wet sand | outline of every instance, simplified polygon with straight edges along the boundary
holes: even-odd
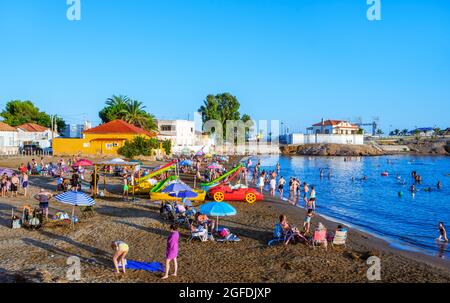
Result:
[[[350,228],[347,248],[329,246],[327,252],[322,248],[314,249],[303,244],[278,245],[270,247],[266,244],[272,237],[272,230],[280,214],[287,215],[290,223],[300,227],[304,218],[304,210],[294,207],[287,202],[276,198],[267,197],[264,201],[251,205],[241,202],[230,202],[238,211],[237,216],[220,218],[220,225],[228,228],[240,238],[242,242],[232,243],[201,242],[197,241],[187,242],[189,232],[181,227],[180,232],[179,276],[165,281],[160,280],[161,274],[130,270],[125,276],[114,274],[111,256],[110,241],[123,240],[130,245],[129,259],[150,262],[164,262],[166,239],[169,233],[169,223],[160,218],[159,205],[150,201],[144,196],[133,202],[124,202],[120,195],[108,193],[106,197],[97,200],[96,215],[82,220],[73,230],[67,227],[46,227],[35,232],[24,229],[13,230],[9,228],[11,208],[21,209],[24,204],[38,205],[32,198],[0,198],[0,282],[67,282],[66,273],[69,267],[66,263],[69,256],[78,256],[81,260],[81,282],[151,282],[164,283],[221,282],[225,283],[242,282],[282,282],[293,283],[316,282],[368,282],[366,275],[368,267],[366,259],[373,255],[381,257],[381,282],[450,282],[450,268],[447,262],[430,256],[400,251],[389,247],[387,242]],[[30,177],[31,189],[35,193],[42,187],[54,190],[57,181],[49,177]],[[328,229],[334,229],[337,224],[317,216],[312,221],[314,228],[320,220]],[[51,200],[51,213],[62,210],[70,213],[71,208]],[[0,160],[0,167],[16,168],[21,159]],[[119,179],[112,179],[107,191],[119,193],[121,188]],[[192,182],[191,177],[184,175],[186,182]]]

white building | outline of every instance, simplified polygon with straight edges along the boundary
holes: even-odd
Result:
[[[51,140],[59,135],[55,132],[52,138],[52,132],[49,128],[33,123],[27,123],[17,127],[18,135],[18,145],[21,147],[28,144],[37,144],[41,148],[47,148],[51,147]]]
[[[172,147],[187,146],[194,146],[196,142],[195,123],[194,121],[184,120],[157,120],[158,130],[158,138],[162,140],[172,140]]]
[[[338,135],[353,135],[358,133],[359,127],[350,123],[346,121],[338,120],[328,120],[324,121],[322,118],[322,121],[318,123],[307,129],[307,134],[315,134]]]
[[[18,138],[18,132],[15,128],[10,126],[6,123],[0,122],[0,154],[3,155],[17,155],[19,151]]]
[[[358,134],[359,127],[348,122],[339,120],[323,120],[319,123],[315,124],[311,127],[307,129],[307,134],[297,133],[293,133],[281,136],[283,143],[292,145],[313,144],[349,144],[360,145],[364,144],[364,134]]]

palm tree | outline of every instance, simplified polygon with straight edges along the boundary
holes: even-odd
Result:
[[[436,127],[436,129],[435,127],[433,131],[435,132],[433,134],[435,139],[439,138],[438,137],[441,133],[441,129]]]
[[[155,121],[155,117],[145,111],[146,106],[144,106],[142,102],[135,100],[129,100],[126,104],[125,108],[119,112],[120,118],[125,121],[136,126],[149,130],[156,130],[157,126]]]
[[[120,95],[119,96],[113,95],[112,97],[107,99],[106,104],[107,106],[117,108],[125,108],[127,104],[131,101],[129,97],[128,96]]]

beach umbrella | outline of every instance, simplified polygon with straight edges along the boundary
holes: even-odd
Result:
[[[193,161],[191,160],[184,160],[180,162],[179,165],[182,166],[191,166],[193,165]]]
[[[215,216],[217,217],[217,221],[216,230],[218,230],[218,227],[219,217],[229,216],[233,216],[237,214],[237,212],[235,208],[229,204],[225,202],[208,202],[210,203],[203,204],[200,208],[200,213],[205,214],[211,216]]]
[[[90,161],[86,159],[82,159],[80,160],[74,164],[73,163],[73,167],[80,167],[93,166],[93,163]]]
[[[222,166],[220,164],[216,163],[213,163],[208,166],[206,167],[209,169],[220,169]]]
[[[72,227],[74,223],[73,217],[74,219],[75,206],[82,206],[87,207],[95,205],[95,201],[88,195],[81,192],[73,191],[69,191],[58,195],[53,198],[59,202],[65,204],[72,205]]]
[[[162,192],[167,193],[175,193],[183,191],[191,191],[191,188],[185,184],[184,183],[176,182],[178,183],[173,183],[165,187],[162,191]]]
[[[5,174],[9,177],[10,177],[15,173],[12,169],[6,168],[1,168],[0,171],[0,176],[4,175]]]
[[[174,193],[170,193],[169,195],[173,197],[185,199],[190,198],[195,198],[199,195],[195,192],[190,190],[184,190],[186,191],[181,191]]]

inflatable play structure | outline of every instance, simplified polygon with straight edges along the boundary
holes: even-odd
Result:
[[[177,176],[170,176],[170,177],[160,182],[151,189],[150,194],[150,200],[155,201],[182,201],[185,197],[191,201],[196,202],[203,202],[206,197],[206,191],[202,190],[194,189],[190,189],[186,192],[182,192],[174,193],[165,192],[164,189],[171,184],[182,183]]]
[[[217,202],[228,201],[244,201],[251,204],[264,199],[263,195],[255,189],[239,183],[235,185],[231,185],[231,181],[237,177],[245,167],[241,164],[231,170],[220,177],[208,183],[201,183],[202,188],[208,190],[208,197],[212,199]]]
[[[170,177],[166,179],[159,182],[155,184],[152,184],[151,180],[155,177],[171,170],[175,170],[176,169],[177,161],[173,161],[164,165],[145,176],[141,178],[135,180],[136,184],[134,188],[130,188],[130,191],[134,191],[135,194],[147,194],[155,187],[159,187],[164,186],[162,182],[168,180]],[[176,176],[171,176],[171,177],[175,177]]]
[[[227,181],[233,179],[240,173],[242,168],[244,168],[243,164],[239,164],[239,165],[229,171],[218,178],[210,182],[200,184],[201,188],[207,191],[212,188],[221,184],[221,181]]]

